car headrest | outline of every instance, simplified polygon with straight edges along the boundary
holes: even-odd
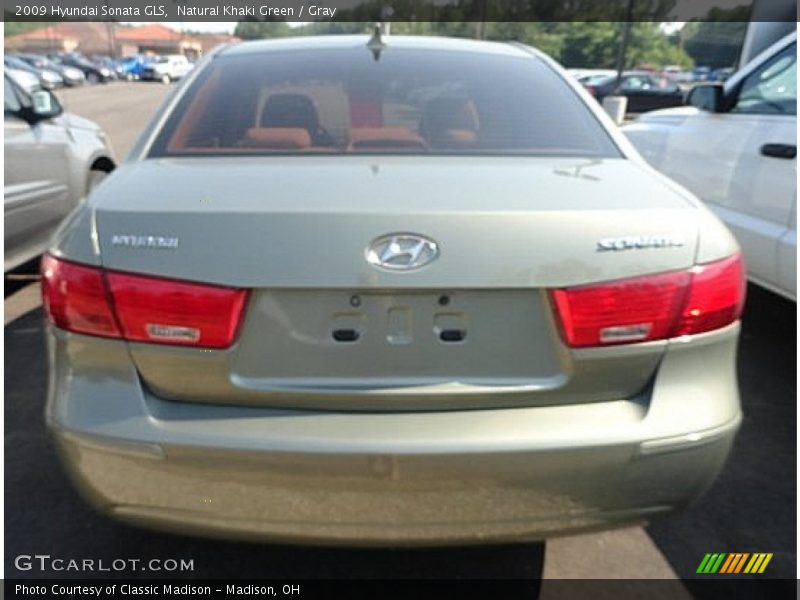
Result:
[[[423,108],[420,123],[420,131],[423,137],[433,146],[461,141],[471,143],[475,141],[479,127],[477,111],[472,101],[463,98],[439,97],[428,102]],[[473,132],[474,137],[464,133],[457,134],[455,138],[449,133],[454,131]]]
[[[265,103],[260,115],[259,126],[273,128],[303,128],[312,133],[319,128],[319,116],[313,100],[307,95],[292,93],[283,93],[270,95]]]

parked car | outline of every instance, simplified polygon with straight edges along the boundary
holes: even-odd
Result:
[[[585,87],[600,103],[606,96],[625,96],[628,100],[627,113],[640,113],[661,108],[683,105],[684,95],[677,83],[668,78],[643,71],[630,71],[622,74],[621,79],[615,75],[593,78],[582,83]]]
[[[160,111],[126,160],[73,215],[51,246],[42,266],[50,368],[47,421],[78,489],[103,512],[132,523],[202,534],[350,544],[458,544],[534,538],[646,519],[683,507],[711,483],[724,462],[741,418],[734,361],[744,289],[740,252],[729,232],[700,202],[646,164],[593,99],[551,59],[527,46],[442,38],[335,36],[247,42],[212,52]]]
[[[160,81],[167,84],[171,82],[182,78],[192,70],[193,65],[188,60],[186,56],[177,54],[173,55],[158,56],[154,57],[144,66],[141,77],[142,79]]]
[[[114,75],[113,71],[106,67],[96,65],[79,55],[75,54],[65,54],[56,56],[53,60],[58,63],[76,68],[83,72],[87,82],[91,84],[102,83],[106,83],[114,79]]]
[[[47,246],[52,233],[65,217],[80,201],[114,166],[114,157],[103,133],[97,125],[85,119],[63,112],[58,100],[49,92],[41,89],[30,92],[15,83],[6,73],[4,77],[4,207],[5,243],[4,270],[7,271],[40,255]]]
[[[145,68],[149,62],[149,58],[144,55],[136,55],[128,57],[119,60],[116,67],[120,78],[130,81],[141,79]]]
[[[36,69],[44,69],[55,72],[62,78],[64,85],[71,87],[82,85],[86,81],[84,73],[76,68],[65,65],[58,64],[44,56],[33,54],[22,54],[16,56]]]
[[[63,79],[57,72],[47,69],[40,69],[34,67],[17,57],[12,55],[6,55],[4,58],[4,66],[19,71],[26,71],[34,75],[38,78],[41,87],[50,90],[63,86]]]
[[[661,75],[679,84],[687,84],[692,82],[692,72],[684,69],[678,65],[670,65],[663,68],[661,72]]]
[[[591,88],[597,84],[602,82],[606,82],[610,77],[614,77],[616,75],[613,73],[601,72],[597,73],[584,74],[579,77],[578,76],[578,80],[583,86],[591,91]]]
[[[734,73],[735,69],[730,67],[728,68],[723,68],[715,69],[709,76],[708,80],[711,81],[723,82],[730,78],[730,76]]]
[[[793,33],[768,49],[722,84],[697,86],[689,95],[687,107],[649,113],[623,130],[651,164],[696,194],[732,229],[744,251],[749,278],[756,283],[796,301],[796,97],[796,34]]]
[[[711,74],[712,70],[709,66],[695,66],[691,71],[692,81],[696,82],[700,82],[707,81]]]
[[[91,63],[100,68],[105,70],[111,74],[111,79],[118,79],[117,64],[115,60],[108,56],[100,55],[92,55],[89,59]]]
[[[594,77],[614,75],[616,71],[605,69],[569,69],[566,71],[579,81],[582,82]]]

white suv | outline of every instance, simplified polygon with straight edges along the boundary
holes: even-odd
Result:
[[[182,78],[191,70],[193,66],[185,56],[177,54],[171,55],[160,56],[153,58],[143,71],[143,79],[157,80],[166,83]]]
[[[796,301],[796,110],[797,102],[796,31],[764,51],[730,78],[726,83],[696,86],[686,99],[689,106],[647,113],[623,130],[650,163],[700,197],[733,231],[744,251],[749,277],[751,281]]]

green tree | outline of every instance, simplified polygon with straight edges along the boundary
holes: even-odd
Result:
[[[393,22],[390,27],[393,34],[432,35],[471,38],[482,37],[488,40],[508,41],[513,40],[534,46],[568,67],[601,68],[615,68],[623,24],[619,22],[525,22],[515,21],[497,22],[451,21],[442,22],[416,21],[412,22]],[[625,68],[631,68],[646,62],[660,66],[670,64],[689,66],[693,61],[680,47],[678,37],[666,35],[657,23],[638,22],[633,24]],[[243,22],[236,27],[236,34],[244,39],[306,35],[370,33],[375,21],[320,21],[292,28],[281,22]]]
[[[615,66],[618,48],[621,38],[621,27],[619,23],[603,22],[571,22],[560,23],[557,29],[557,33],[564,37],[561,53],[553,57],[567,68],[575,67],[594,68],[611,68]]]
[[[665,34],[659,24],[642,22],[633,24],[631,32],[631,38],[626,58],[625,68],[632,68],[646,64],[661,67],[668,65],[678,65],[685,68],[694,65],[691,57],[679,47],[679,39]]]
[[[234,33],[237,37],[245,40],[266,38],[285,37],[295,35],[294,31],[286,22],[280,21],[240,21],[236,26]]]

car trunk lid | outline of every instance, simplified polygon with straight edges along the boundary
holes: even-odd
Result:
[[[131,342],[132,356],[146,385],[164,397],[192,401],[351,410],[408,410],[565,403],[631,397],[645,389],[663,351],[663,341],[612,348],[568,350],[558,335],[546,290],[687,268],[693,264],[697,233],[691,204],[628,160],[498,158],[354,157],[150,159],[132,166],[105,184],[92,200],[103,265],[108,269],[252,290],[238,340],[230,349],[213,350]],[[437,242],[440,256],[422,268],[406,271],[379,268],[366,260],[370,242],[391,233],[413,233]]]

